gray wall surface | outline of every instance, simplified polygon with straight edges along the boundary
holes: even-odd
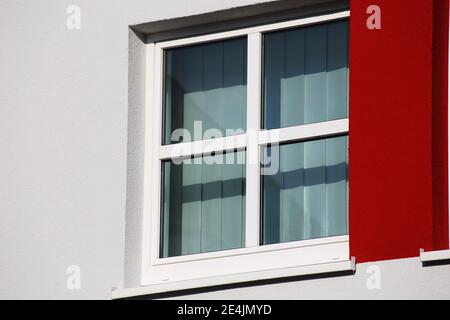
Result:
[[[148,28],[148,22],[199,14],[263,2],[270,0],[51,0],[0,0],[0,263],[0,299],[110,299],[112,287],[134,286],[138,284],[139,266],[135,263],[139,256],[139,214],[142,210],[142,194],[144,61],[143,42],[128,29],[130,25],[141,24],[142,29]],[[366,285],[368,264],[358,265],[356,276],[299,281],[219,291],[181,297],[218,299],[327,298],[433,298],[450,298],[450,266],[422,268],[416,258],[376,263],[381,269],[381,290],[369,290]],[[73,4],[81,7],[81,30],[68,30],[66,8]],[[71,264],[81,267],[81,290],[69,290],[66,284],[68,277],[66,270]],[[311,3],[327,0],[297,0]]]
[[[242,300],[249,299],[264,300],[317,299],[355,299],[359,300],[370,299],[450,299],[450,265],[423,267],[418,258],[405,259],[358,264],[354,275],[332,277],[328,278],[319,278],[311,280],[296,281],[249,287],[244,287],[219,291],[173,297],[175,299],[188,299],[192,300],[201,299],[222,300],[233,299]]]
[[[110,299],[111,288],[124,285],[124,246],[127,176],[128,67],[129,25],[220,10],[264,1],[260,0],[78,0],[0,0],[0,279],[0,298],[59,298],[64,299],[89,298]],[[70,30],[66,27],[67,7],[74,4],[81,8],[81,30]],[[66,286],[68,265],[78,265],[81,269],[81,290],[68,290]]]

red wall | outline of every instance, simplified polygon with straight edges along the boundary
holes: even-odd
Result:
[[[434,30],[433,37],[433,111],[432,120],[433,126],[432,130],[433,148],[433,210],[433,248],[436,250],[449,248],[449,236],[448,229],[444,226],[448,226],[448,155],[446,146],[448,145],[448,128],[447,124],[448,120],[448,51],[449,27],[448,23],[449,9],[449,4],[448,0],[439,0],[434,2],[434,13],[433,26]]]
[[[351,0],[350,41],[350,136],[349,154],[350,168],[350,237],[351,255],[361,262],[418,256],[420,247],[426,250],[448,247],[447,172],[446,165],[447,125],[446,121],[447,67],[446,61],[448,38],[448,0]],[[366,27],[367,7],[373,3],[381,7],[382,30],[370,30]],[[445,31],[435,27],[442,23]]]

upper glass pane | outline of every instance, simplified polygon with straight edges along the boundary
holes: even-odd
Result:
[[[265,147],[264,154],[270,156],[270,166],[275,166],[279,170],[273,170],[275,174],[262,176],[263,216],[263,244],[270,244],[334,236],[347,234],[348,190],[348,175],[347,136],[340,136],[331,138]]]
[[[281,128],[344,118],[348,117],[348,19],[329,23],[264,34],[264,75],[263,128],[268,129]]]
[[[181,164],[176,164],[171,161],[162,162],[163,174],[162,234],[161,258],[239,248],[244,247],[245,231],[245,151],[239,151],[198,157],[187,159]]]
[[[164,126],[163,143],[167,144],[205,139],[242,133],[246,130],[247,48],[247,37],[165,50],[165,67]],[[183,129],[182,139],[178,139],[181,131],[175,129]],[[218,129],[210,131],[204,136],[205,131],[209,129]]]

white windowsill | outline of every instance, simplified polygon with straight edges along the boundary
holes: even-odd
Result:
[[[234,256],[239,256],[251,254],[257,254],[283,250],[298,249],[308,247],[315,247],[332,243],[349,242],[349,236],[346,235],[339,236],[318,238],[296,241],[286,242],[253,247],[248,247],[228,250],[218,251],[180,256],[154,259],[152,265],[156,266],[169,264],[203,260],[218,258],[222,258]],[[334,260],[338,260],[337,256]]]
[[[426,252],[422,249],[420,249],[420,258],[421,262],[430,262],[442,260],[450,260],[450,250],[431,251],[427,252]]]
[[[163,293],[191,289],[202,288],[214,286],[240,283],[290,277],[308,275],[317,275],[336,272],[355,271],[356,269],[355,260],[352,256],[352,259],[347,261],[335,262],[311,265],[276,269],[244,273],[213,277],[175,282],[160,284],[130,288],[117,289],[112,291],[112,299],[117,299]]]

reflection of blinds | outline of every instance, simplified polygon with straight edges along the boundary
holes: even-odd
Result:
[[[226,164],[226,155],[217,155],[203,158],[199,164],[191,164],[175,165],[170,162],[164,162],[164,180],[165,184],[163,202],[163,257],[191,254],[229,249],[240,248],[244,246],[245,193],[245,164]],[[236,152],[235,162],[238,158],[240,163],[244,163],[245,151]],[[222,160],[224,164],[217,164]]]
[[[347,118],[348,106],[348,20],[279,32],[268,33],[264,37],[264,118],[265,128],[269,129],[299,125],[343,118]]]
[[[278,174],[271,176],[264,176],[264,244],[292,241],[347,234],[347,137],[338,137],[299,143],[286,144],[279,146],[278,158],[272,147],[272,162],[279,160],[280,169]]]
[[[186,128],[193,136],[194,121],[202,121],[204,130],[212,128],[220,130],[224,136],[227,129],[246,129],[246,106],[247,38],[236,39],[169,50],[166,53],[166,96],[165,100],[166,120],[165,143],[170,143],[170,135],[176,128]]]

